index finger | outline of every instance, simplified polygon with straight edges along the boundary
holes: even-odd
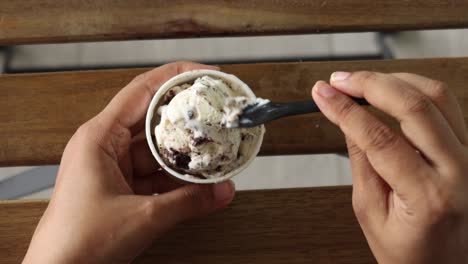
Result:
[[[312,93],[314,100],[320,108],[322,113],[331,121],[340,127],[344,134],[358,146],[366,155],[370,163],[375,170],[385,181],[394,190],[399,194],[409,197],[415,193],[420,193],[425,184],[429,179],[428,175],[432,175],[432,169],[427,163],[403,137],[362,107],[357,104],[347,96],[324,82],[318,82],[314,87]],[[367,184],[370,182],[363,179],[360,179],[358,184]]]
[[[461,155],[462,150],[461,145],[454,132],[447,121],[439,110],[428,97],[407,83],[391,75],[375,72],[356,72],[350,73],[332,74],[331,85],[343,92],[353,96],[366,98],[371,104],[389,115],[394,117],[399,121],[402,132],[409,141],[430,160],[433,166],[440,168],[445,167],[450,167]]]
[[[189,62],[176,62],[161,66],[138,76],[134,79],[114,97],[104,110],[99,114],[101,118],[106,120],[111,124],[116,124],[131,131],[132,135],[137,134],[143,127],[138,124],[144,119],[148,107],[154,95],[162,84],[174,76],[187,71],[199,69],[205,69],[218,70],[218,67]]]

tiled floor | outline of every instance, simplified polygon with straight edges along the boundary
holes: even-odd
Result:
[[[98,66],[109,66],[117,64],[159,64],[176,60],[215,61],[254,60],[279,60],[287,58],[306,59],[311,57],[338,56],[362,54],[374,54],[379,52],[374,40],[375,34],[371,33],[354,34],[312,35],[271,37],[179,40],[113,42],[52,45],[20,46],[12,61],[12,66],[16,68]],[[334,185],[351,184],[351,174],[347,159],[336,155],[306,155],[297,156],[260,157],[243,173],[235,178],[238,189],[257,189]],[[468,56],[468,30],[446,30],[442,31],[407,32],[397,34],[386,39],[397,58],[444,57]],[[8,168],[0,170],[0,185],[2,179],[28,169],[29,168]],[[51,196],[52,189],[26,196],[26,198],[46,198]]]

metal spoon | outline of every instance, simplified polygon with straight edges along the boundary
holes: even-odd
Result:
[[[284,103],[267,102],[269,103],[257,103],[247,106],[239,117],[238,127],[241,128],[255,127],[268,122],[284,117],[311,113],[320,112],[318,106],[311,100],[307,101]],[[351,98],[360,105],[370,105],[365,99],[355,98]]]

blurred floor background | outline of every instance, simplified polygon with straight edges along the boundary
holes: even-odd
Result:
[[[0,51],[0,72],[14,73],[79,69],[93,69],[108,68],[154,66],[178,60],[190,60],[208,63],[225,63],[279,61],[347,60],[352,59],[403,58],[457,57],[468,56],[468,30],[434,30],[432,31],[418,31],[400,32],[384,35],[376,33],[330,34],[263,37],[212,38],[198,39],[156,40],[44,45],[27,45],[4,48]],[[351,184],[351,174],[348,160],[343,156],[328,154],[322,155],[260,157],[245,171],[234,179],[238,190],[256,189],[343,185]],[[0,168],[0,199],[49,198],[52,192],[57,166],[44,166],[42,167],[18,167]]]

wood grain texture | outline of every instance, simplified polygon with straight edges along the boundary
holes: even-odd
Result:
[[[230,207],[207,218],[185,224],[156,241],[154,245],[140,256],[135,263],[165,263],[169,264],[190,263],[196,264],[215,263],[245,263],[296,264],[303,263],[332,264],[363,264],[375,262],[351,208],[351,187],[338,187],[253,191],[239,192]],[[18,201],[0,203],[0,255],[2,263],[18,263],[24,255],[35,227],[47,203]]]
[[[0,165],[18,165],[57,164],[68,139],[80,125],[103,109],[113,96],[133,78],[148,69],[111,70],[15,75],[0,75],[0,147]],[[386,72],[412,72],[428,76],[446,82],[457,96],[466,119],[468,120],[468,58],[451,59],[401,60],[377,61],[284,63],[222,65],[222,70],[236,75],[250,86],[258,96],[276,101],[304,100],[310,98],[310,91],[315,82],[323,79],[327,80],[332,72],[338,70],[370,70]],[[273,155],[341,152],[345,150],[345,143],[341,132],[320,114],[312,114],[277,120],[267,125],[267,131],[261,151],[261,155]]]
[[[373,31],[468,27],[468,0],[421,0],[417,1],[397,0],[296,0],[292,1],[252,0],[223,1],[213,0],[177,0],[173,1],[157,0],[120,1],[108,0],[85,1],[81,0],[28,0],[16,1],[0,0],[0,45],[32,43],[88,41],[211,36],[283,34],[304,33],[362,31]]]

